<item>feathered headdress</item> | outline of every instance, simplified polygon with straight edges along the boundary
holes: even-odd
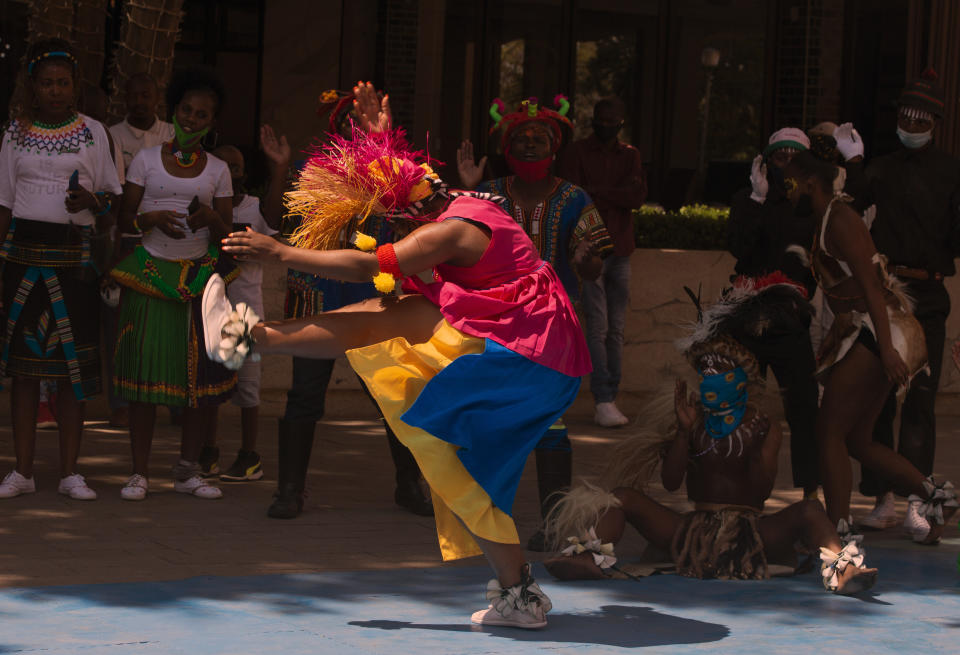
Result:
[[[301,224],[291,237],[292,243],[299,247],[322,249],[338,247],[341,232],[354,217],[360,226],[371,214],[402,216],[416,218],[426,199],[446,188],[420,151],[412,151],[401,128],[381,133],[370,133],[354,128],[351,140],[333,135],[330,143],[317,150],[307,161],[292,190],[285,195],[288,212],[302,216]]]
[[[553,99],[557,112],[541,105],[535,96],[522,101],[515,112],[504,115],[506,111],[506,106],[500,98],[496,98],[491,105],[489,111],[493,124],[490,130],[491,135],[499,129],[501,133],[501,149],[505,151],[513,132],[522,125],[534,122],[544,123],[550,128],[553,135],[553,151],[556,152],[561,146],[563,135],[563,128],[572,129],[572,124],[566,117],[570,107],[569,100],[563,94],[557,94]]]
[[[760,371],[755,358],[742,343],[762,336],[767,330],[807,324],[814,311],[806,297],[806,289],[777,271],[763,277],[753,278],[741,276],[734,281],[734,286],[725,292],[718,301],[705,308],[698,307],[700,317],[697,323],[692,325],[689,334],[675,343],[692,365],[704,353],[713,352],[727,356],[743,367],[751,381],[759,381]]]

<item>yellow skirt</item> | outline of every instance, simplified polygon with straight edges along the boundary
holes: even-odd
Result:
[[[459,447],[403,422],[400,418],[412,405],[429,381],[460,355],[483,353],[486,340],[463,334],[445,322],[427,343],[411,344],[403,337],[348,351],[346,355],[352,367],[364,381],[377,402],[384,417],[399,439],[413,454],[431,490],[441,553],[444,560],[458,559],[483,554],[472,535],[497,543],[519,544],[519,538],[513,518],[493,505],[490,497],[466,470],[457,455]]]

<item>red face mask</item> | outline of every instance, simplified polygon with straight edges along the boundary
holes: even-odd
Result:
[[[504,154],[508,165],[515,175],[525,181],[530,182],[534,182],[542,180],[548,175],[550,166],[553,160],[552,156],[536,161],[521,160],[516,158],[508,152]]]

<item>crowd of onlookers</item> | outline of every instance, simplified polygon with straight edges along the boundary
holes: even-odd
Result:
[[[165,406],[182,429],[181,454],[173,469],[175,491],[216,499],[223,493],[211,480],[257,480],[264,474],[257,448],[260,362],[249,361],[234,375],[198,348],[200,294],[212,273],[224,276],[232,303],[243,302],[262,316],[262,272],[258,263],[238,263],[219,250],[220,239],[231,231],[249,228],[270,235],[296,228],[284,216],[283,199],[295,153],[268,125],[261,129],[260,148],[270,170],[260,198],[246,193],[246,163],[240,149],[226,144],[207,152],[207,135],[226,106],[223,84],[209,69],[176,71],[161,100],[156,80],[145,73],[130,75],[125,88],[126,115],[118,124],[103,126],[103,98],[78,98],[78,63],[69,43],[51,39],[31,46],[23,73],[26,98],[5,130],[0,155],[0,225],[4,232],[3,306],[7,314],[3,356],[4,375],[10,377],[16,465],[0,485],[2,499],[34,491],[33,454],[37,426],[56,426],[60,433],[60,493],[88,501],[98,496],[77,469],[86,398],[105,390],[109,397],[111,426],[129,428],[133,473],[119,492],[125,500],[143,500],[149,492],[148,464],[158,406]],[[476,165],[469,140],[457,152],[461,184],[502,196],[508,209],[533,240],[542,257],[556,268],[569,296],[580,299],[594,370],[591,379],[598,425],[612,428],[629,422],[615,403],[619,385],[633,236],[631,211],[644,202],[646,191],[639,152],[616,139],[626,113],[618,98],[605,98],[596,105],[593,136],[572,144],[565,98],[556,111],[529,100],[517,111],[500,116],[500,147],[512,175],[486,181],[485,160]],[[269,516],[291,518],[302,510],[306,472],[334,361],[294,358],[292,383],[278,428],[278,486]],[[309,316],[374,296],[373,284],[342,283],[290,270],[284,310],[287,317]],[[541,502],[546,513],[553,493],[570,485],[572,449],[562,417],[544,436],[536,451]],[[387,426],[386,431],[397,474],[396,503],[416,513],[432,514],[431,495],[412,456]],[[351,92],[326,92],[320,106],[329,113],[329,131],[349,139],[361,103],[380,100],[372,86],[361,84]],[[216,437],[217,407],[229,399],[241,408],[242,441],[234,463],[221,472]],[[381,240],[391,238],[387,221],[369,221],[365,228]],[[164,99],[170,122],[156,115]]]
[[[157,82],[144,72],[130,76],[125,87],[125,119],[106,128],[94,97],[80,111],[77,58],[66,41],[35,42],[27,55],[19,110],[4,130],[0,154],[0,236],[4,237],[2,367],[11,382],[11,409],[16,465],[0,484],[0,499],[36,491],[33,467],[36,428],[54,421],[60,433],[60,493],[87,501],[97,496],[77,469],[86,398],[105,390],[109,397],[111,425],[130,429],[132,472],[119,494],[126,500],[143,500],[149,493],[148,465],[158,405],[166,407],[182,428],[180,457],[173,467],[174,490],[205,499],[223,494],[210,480],[252,481],[264,476],[257,445],[260,363],[250,359],[236,374],[209,359],[201,346],[200,299],[206,281],[215,273],[227,280],[230,299],[264,315],[260,264],[236,261],[220,251],[220,239],[236,229],[275,235],[295,229],[282,204],[296,153],[267,125],[260,130],[260,149],[270,172],[259,197],[247,193],[247,164],[240,149],[226,144],[207,152],[208,135],[227,106],[223,84],[213,72],[198,68],[177,71],[165,89],[169,123],[156,115],[161,103]],[[944,104],[935,80],[913,80],[901,97],[898,130],[903,149],[863,165],[864,144],[851,124],[778,129],[753,164],[749,187],[732,199],[728,241],[739,275],[758,277],[779,271],[813,298],[818,281],[794,249],[826,246],[822,217],[786,172],[796,156],[808,150],[831,151],[843,173],[832,183],[864,216],[886,268],[907,286],[929,351],[930,371],[915,378],[903,404],[898,452],[925,477],[933,472],[935,433],[934,407],[950,303],[943,285],[960,243],[957,203],[958,162],[929,144]],[[477,163],[472,143],[463,140],[456,159],[460,186],[496,195],[557,273],[569,297],[579,303],[593,367],[590,383],[598,426],[619,427],[629,422],[616,403],[620,383],[631,257],[635,244],[632,213],[647,197],[639,151],[617,139],[627,111],[617,97],[595,103],[591,136],[573,143],[568,100],[558,95],[551,109],[531,97],[513,112],[498,101],[490,110],[498,141],[494,144],[511,174],[489,180],[486,156]],[[830,308],[823,304],[813,329],[805,323],[744,338],[745,344],[778,379],[790,432],[794,483],[813,499],[825,480],[824,438],[845,416],[820,403],[815,352]],[[307,468],[334,361],[294,357],[292,383],[278,428],[278,485],[269,516],[291,519],[302,511]],[[376,296],[372,283],[344,283],[290,270],[284,316],[301,318]],[[534,449],[543,515],[571,480],[573,450],[561,416]],[[365,103],[381,107],[389,120],[389,104],[367,83],[348,91],[323,93],[320,108],[329,113],[328,131],[350,140]],[[386,434],[397,472],[396,503],[418,514],[432,514],[430,492],[412,456],[387,425]],[[886,392],[870,406],[877,428],[857,436],[850,454],[884,468],[878,444],[892,445],[896,396]],[[216,424],[218,407],[229,399],[241,408],[242,442],[232,465],[220,471]],[[867,525],[884,528],[892,523],[894,481],[867,467],[860,490],[878,498]],[[364,227],[381,241],[392,239],[388,220],[370,220]],[[543,549],[541,533],[528,546]]]

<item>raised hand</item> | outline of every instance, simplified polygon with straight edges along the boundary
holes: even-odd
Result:
[[[353,90],[355,97],[353,104],[357,116],[358,126],[367,132],[378,133],[387,131],[392,128],[392,115],[389,103],[389,97],[386,93],[380,100],[372,83],[359,81]]]
[[[482,158],[478,164],[475,162],[473,145],[470,140],[463,140],[457,151],[457,167],[464,189],[472,190],[478,186],[482,179],[484,170],[487,160],[486,156]]]
[[[675,387],[675,410],[679,428],[686,432],[691,432],[697,421],[697,410],[696,406],[697,400],[696,394],[691,392],[688,397],[686,382],[678,378]]]
[[[260,131],[260,142],[261,148],[268,160],[276,167],[286,169],[289,165],[292,153],[292,151],[284,134],[278,139],[273,129],[268,125],[262,125]]]
[[[751,169],[750,179],[752,188],[750,198],[761,204],[765,202],[769,187],[769,183],[767,177],[767,166],[763,161],[763,156],[758,154],[753,161]]]
[[[848,122],[840,125],[834,130],[833,136],[836,141],[837,149],[847,162],[858,157],[862,158],[864,154],[864,145],[862,139],[852,123]]]

